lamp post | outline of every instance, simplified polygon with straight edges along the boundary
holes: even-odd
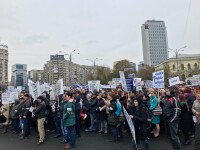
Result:
[[[85,59],[91,61],[93,63],[94,69],[94,75],[93,76],[96,81],[97,76],[96,63],[96,61],[100,60],[104,60],[103,59],[97,58],[93,59],[94,60],[90,59]]]
[[[176,67],[177,71],[177,75],[180,77],[179,67],[178,62],[178,55],[180,51],[185,51],[183,49],[187,47],[188,46],[184,46],[178,49],[174,49],[176,50],[170,48],[168,49],[175,53],[176,58],[177,68]]]
[[[68,53],[64,53],[65,56],[66,54],[69,58],[69,71],[68,69],[69,73],[69,77],[68,75],[69,79],[69,83],[70,85],[72,81],[71,80],[71,68],[72,60],[72,56],[76,54],[80,54],[79,51],[78,53],[76,49],[74,50],[73,51]],[[63,53],[61,50],[60,53]]]

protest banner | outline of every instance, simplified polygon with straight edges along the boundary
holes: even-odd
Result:
[[[41,95],[41,88],[39,82],[35,83],[33,82],[28,84],[29,86],[29,93],[33,96],[31,97],[35,100],[37,100],[37,97]]]
[[[144,80],[143,83],[144,83],[144,87],[147,88],[152,88],[153,86],[153,84],[151,80]]]
[[[89,91],[94,92],[92,91],[97,90],[99,92],[101,84],[100,86],[100,80],[94,80],[92,81],[88,81],[88,83]]]
[[[59,79],[56,84],[55,86],[56,96],[63,94],[64,94],[63,83],[63,79]]]
[[[164,70],[159,71],[155,72],[153,74],[153,88],[164,88]]]
[[[55,89],[55,85],[51,85],[50,87],[51,89],[50,96],[50,100],[56,100],[56,96],[55,92],[56,94]]]
[[[127,78],[129,79],[126,79],[127,90],[130,91],[134,90],[133,89],[133,79],[131,78]]]
[[[120,78],[112,78],[112,84],[117,85],[115,86],[120,85],[120,80],[121,82]]]
[[[123,71],[119,71],[120,79],[122,85],[122,89],[125,91],[128,91],[127,87],[126,82],[125,76]]]
[[[141,85],[142,78],[134,78],[133,81],[133,85],[136,86]]]
[[[14,103],[16,99],[17,101],[18,97],[18,92],[8,92],[6,93],[2,93],[2,104],[7,104]]]
[[[169,85],[172,86],[179,84],[180,84],[180,79],[178,75],[177,77],[169,78]]]
[[[22,86],[17,86],[17,89],[19,93],[22,91]]]
[[[186,79],[186,84],[189,86],[196,86],[200,85],[200,80],[197,78],[193,77],[189,77],[187,78]]]
[[[14,89],[14,86],[8,86],[7,88],[7,92],[9,92],[9,93],[14,91],[15,87]]]
[[[135,143],[136,146],[136,138],[135,133],[135,129],[134,125],[132,121],[129,117],[129,115],[124,107],[123,105],[123,110],[124,114],[129,126],[133,139]]]

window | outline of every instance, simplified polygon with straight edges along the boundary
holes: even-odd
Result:
[[[188,70],[191,70],[191,65],[190,64],[186,65],[188,66]]]
[[[176,68],[174,64],[173,65],[172,67],[173,69],[174,72]]]
[[[184,64],[181,64],[181,70],[184,70]]]
[[[194,65],[194,69],[198,69],[198,66],[196,62]]]

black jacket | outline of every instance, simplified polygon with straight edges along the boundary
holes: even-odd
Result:
[[[32,103],[30,99],[29,99],[25,101],[22,106],[22,110],[20,116],[23,117],[24,116],[28,116],[30,114],[29,110],[32,105]]]
[[[129,109],[129,115],[133,115],[133,120],[132,118],[134,125],[136,134],[136,138],[139,138],[146,139],[147,135],[147,110],[144,104],[140,104],[137,108],[135,107],[131,109]]]
[[[181,111],[180,106],[180,104],[176,97],[171,97],[169,96],[164,99],[166,100],[163,100],[163,115],[165,120],[168,121],[173,122],[179,120],[180,120]]]
[[[96,112],[98,100],[95,96],[95,98],[92,98],[90,104],[90,112],[92,113]]]
[[[42,102],[38,104],[38,107],[37,105],[35,112],[34,110],[34,115],[35,115],[37,119],[45,118],[46,114],[45,116],[46,106],[46,105],[44,101],[42,101]]]
[[[116,102],[118,101],[114,100],[111,100],[110,103],[109,108],[108,123],[109,125],[113,126],[117,126],[119,123],[119,117],[116,116],[115,112],[117,111],[117,107]]]

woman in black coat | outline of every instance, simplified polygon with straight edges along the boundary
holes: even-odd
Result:
[[[144,106],[142,97],[136,97],[134,100],[134,107],[131,109],[129,111],[130,118],[132,119],[134,124],[136,137],[136,144],[143,150],[148,150],[147,132],[147,111],[145,106]],[[135,150],[135,145],[133,142],[133,149]]]
[[[189,107],[187,103],[183,94],[180,94],[179,97],[181,111],[180,120],[179,124],[182,131],[184,135],[185,141],[184,140],[184,145],[190,145],[191,143],[189,134],[190,124],[190,114]]]

